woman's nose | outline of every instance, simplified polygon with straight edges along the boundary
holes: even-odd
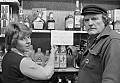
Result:
[[[31,38],[26,38],[27,43],[31,43]]]

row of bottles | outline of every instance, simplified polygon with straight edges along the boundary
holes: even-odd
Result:
[[[65,18],[65,30],[71,30],[84,31],[85,29],[83,25],[83,16],[81,14],[82,11],[79,9],[79,0],[76,0],[76,8],[74,12],[74,17],[70,12]],[[82,2],[81,4],[81,9],[82,7]]]
[[[41,10],[37,10],[35,18],[34,16],[31,22],[31,20],[29,16],[31,15],[25,14],[24,16],[23,12],[23,8],[21,6],[19,9],[19,20],[17,20],[21,23],[24,23],[25,24],[29,27],[31,27],[35,30],[47,30],[47,29],[51,30],[55,30],[55,20],[53,18],[53,12],[50,12],[49,15],[47,22],[42,18],[43,14],[43,11]]]
[[[77,74],[73,73],[68,76],[69,75],[55,75],[55,78],[54,78],[49,81],[49,83],[77,83],[78,79],[78,78]]]
[[[59,45],[58,48],[58,49],[55,55],[55,62],[54,62],[56,70],[57,69],[74,68],[72,67],[77,68],[79,67],[76,65],[76,61],[74,59],[72,55],[72,53],[71,49],[68,49],[67,46],[63,45]],[[28,56],[31,57],[32,61],[33,60],[40,65],[45,66],[47,63],[49,59],[50,51],[48,50],[47,49],[45,53],[43,53],[41,48],[38,48],[36,53],[35,50],[34,51],[32,44],[31,46],[31,50],[29,52],[25,53],[27,57]]]
[[[42,17],[43,17],[43,11],[41,10],[37,10],[36,15],[32,20],[32,22],[29,21],[28,17],[27,16],[29,15],[25,15],[25,19],[23,15],[23,11],[22,7],[20,7],[19,12],[19,22],[22,22],[28,25],[29,25],[30,22],[32,25],[32,28],[36,30],[55,30],[55,19],[53,17],[53,12],[50,12],[48,18],[46,22]],[[67,15],[65,18],[65,30],[80,30],[78,31],[82,30],[86,30],[83,28],[83,22],[82,24],[83,16],[81,15],[81,11],[79,7],[79,0],[76,0],[76,8],[74,12],[74,16],[71,14]],[[82,8],[82,3],[81,6]]]
[[[33,45],[31,45],[31,50],[29,52],[25,52],[25,55],[29,57],[38,64],[44,67],[47,63],[49,59],[49,53],[50,55],[49,50],[46,50],[46,53],[43,53],[40,47],[39,49],[38,47],[37,52],[35,52],[34,48],[33,50]]]
[[[36,17],[33,21],[33,29],[38,30],[44,30],[42,29],[49,30],[55,30],[55,21],[53,17],[53,12],[50,12],[49,15],[47,22],[46,23],[44,19],[42,19],[43,13],[43,11],[42,10],[38,10],[37,13],[38,13]]]
[[[79,67],[76,67],[76,63],[72,55],[72,53],[71,49],[68,49],[67,46],[63,45],[58,46],[58,49],[55,56],[55,68],[59,69],[60,67],[60,69],[72,67],[77,68]]]

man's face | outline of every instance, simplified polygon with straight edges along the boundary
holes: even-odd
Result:
[[[84,24],[87,31],[89,35],[92,35],[100,33],[105,27],[105,25],[102,18],[102,14],[93,14],[89,15],[85,15],[84,20]]]

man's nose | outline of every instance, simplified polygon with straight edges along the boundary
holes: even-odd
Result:
[[[93,24],[93,22],[90,18],[89,22],[89,26],[92,26]]]

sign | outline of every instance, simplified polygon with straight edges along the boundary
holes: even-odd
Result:
[[[73,32],[71,31],[62,31],[52,30],[51,33],[51,45],[73,45]]]

